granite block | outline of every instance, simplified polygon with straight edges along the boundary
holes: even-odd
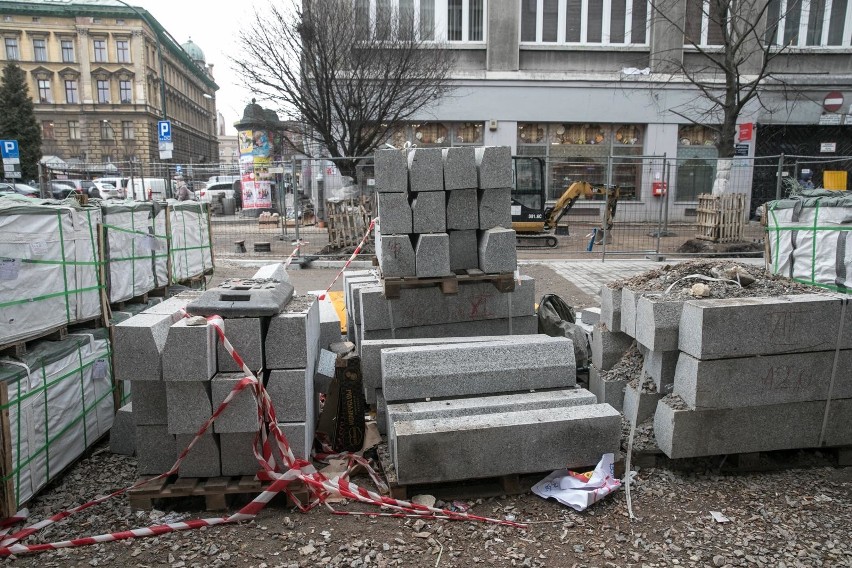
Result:
[[[478,205],[479,229],[484,230],[500,227],[511,229],[511,188],[505,187],[501,188],[483,189],[478,191]]]
[[[447,192],[446,215],[446,222],[447,230],[474,230],[479,228],[478,193],[477,189],[458,189]]]
[[[131,381],[131,391],[133,395],[133,418],[136,425],[162,425],[167,423],[168,411],[166,393],[166,383],[162,382],[142,381]]]
[[[633,343],[633,339],[625,333],[610,331],[602,322],[593,327],[591,347],[592,353],[592,363],[600,370],[607,371],[617,364]]]
[[[169,433],[166,425],[136,425],[136,433],[137,475],[158,475],[170,470],[176,461],[175,454],[175,436]]]
[[[254,454],[253,447],[255,433],[223,433],[218,435],[221,455],[221,476],[227,476],[255,475],[261,468]]]
[[[377,195],[380,220],[382,232],[386,234],[407,234],[412,232],[412,210],[407,193],[378,193]]]
[[[409,191],[414,192],[444,191],[443,169],[443,157],[441,148],[416,148],[408,152]]]
[[[134,420],[132,406],[132,402],[121,407],[116,413],[110,431],[109,444],[111,453],[129,456],[133,456],[135,452],[135,430],[136,426]]]
[[[594,365],[589,365],[589,389],[597,398],[597,402],[602,404],[607,403],[620,412],[623,408],[625,393],[625,387],[629,381],[626,379],[612,379],[607,376],[606,372],[599,371]]]
[[[491,188],[511,187],[513,183],[511,148],[507,146],[493,146],[489,147],[479,147],[475,148],[475,155],[478,178],[478,187],[482,189]]]
[[[265,340],[265,349],[266,369],[272,369],[306,368],[307,360],[307,339],[306,330],[309,298],[304,296],[304,301],[297,306],[293,305],[287,307],[288,311],[271,318]]]
[[[374,156],[375,190],[380,193],[393,192],[404,193],[408,191],[408,166],[406,156],[404,152],[400,150],[383,149],[375,152]]]
[[[313,404],[314,394],[313,377],[306,377],[306,369],[293,369],[289,370],[274,370],[270,372],[266,387],[275,409],[277,418],[281,421],[294,422],[304,422],[307,417],[307,407]]]
[[[117,380],[148,381],[162,381],[162,355],[172,324],[181,317],[175,313],[159,314],[149,314],[143,313],[132,317],[114,326],[113,359],[114,375]]]
[[[450,268],[453,271],[479,268],[479,258],[477,236],[477,230],[454,230],[448,232],[449,240]]]
[[[479,269],[488,274],[513,272],[517,269],[516,235],[514,230],[501,228],[495,228],[479,232],[478,239]]]
[[[393,348],[383,349],[381,353],[382,389],[386,401],[401,401],[428,398],[487,394],[535,389],[568,387],[576,385],[576,371],[572,341],[566,338],[532,335],[528,336],[514,336],[511,340]]]
[[[163,351],[162,361],[164,381],[203,381],[208,380],[216,373],[217,367],[216,353],[217,349],[217,336],[214,326],[210,324],[203,318],[184,318],[172,325],[168,341]],[[229,340],[233,341],[232,336],[228,335]]]
[[[410,238],[407,234],[401,235],[392,235],[382,234],[376,241],[376,255],[384,278],[406,277],[414,277],[416,272],[415,263],[415,252]]]
[[[384,436],[388,434],[389,425],[388,420],[388,405],[382,394],[382,389],[379,388],[374,391],[374,395],[376,408],[376,418],[377,428],[380,434]]]
[[[622,290],[621,299],[622,297],[621,316],[621,327],[620,331],[626,334],[635,339],[636,331],[636,318],[637,306],[639,299],[642,295],[642,292],[625,287]]]
[[[645,346],[652,351],[669,352],[678,350],[679,327],[681,314],[683,306],[683,301],[667,301],[654,296],[645,295],[639,298],[636,308],[635,327],[637,342]]]
[[[298,458],[304,459],[310,457],[310,451],[312,450],[313,438],[313,429],[306,428],[306,423],[302,422],[298,423],[283,423],[279,422],[278,426],[287,440],[294,455]],[[282,458],[281,463],[285,463]]]
[[[218,436],[208,430],[200,437],[179,466],[178,477],[216,477],[221,476],[221,460]],[[194,438],[194,434],[175,435],[176,447],[175,460],[182,451],[187,448]]]
[[[658,391],[668,395],[672,391],[672,386],[674,382],[676,369],[678,363],[679,351],[649,351],[644,355],[643,368],[644,373],[652,379]]]
[[[182,382],[166,382],[166,388],[168,412],[168,431],[172,434],[195,434],[212,415],[211,392],[211,382]]]
[[[447,233],[436,233],[418,235],[415,250],[415,271],[418,278],[447,276],[452,274],[450,268],[449,237]]]
[[[442,148],[443,165],[444,188],[448,190],[464,189],[469,188],[476,188],[478,183],[477,166],[475,151],[473,147],[462,147]]]
[[[257,402],[252,387],[246,387],[233,398],[225,409],[217,418],[213,424],[212,431],[216,433],[235,433],[254,432],[258,431],[259,426]],[[211,382],[212,411],[217,410],[236,385],[245,377],[244,373],[217,373]]]
[[[601,308],[597,307],[589,307],[583,309],[580,314],[580,319],[582,323],[589,325],[594,325],[598,323],[601,319]]]
[[[603,453],[617,453],[620,447],[621,425],[620,414],[608,405],[595,404],[557,408],[459,417],[443,419],[429,419],[397,422],[393,425],[395,453],[393,457],[399,482],[407,484],[440,482],[534,472],[568,467],[572,468],[596,464]],[[500,459],[494,459],[494,453],[482,448],[499,448]]]
[[[259,280],[273,280],[281,282],[289,282],[289,276],[284,264],[279,262],[265,265],[259,268],[252,277],[252,279]]]
[[[650,381],[645,376],[638,386],[628,383],[625,388],[622,413],[627,420],[634,424],[640,424],[652,416],[653,416],[656,410],[658,401],[663,398],[663,394],[658,392]]]
[[[201,295],[200,291],[187,290],[158,303],[151,305],[142,312],[144,314],[152,314],[169,315],[182,317],[181,311],[186,309],[189,303],[190,303]]]
[[[538,319],[535,315],[507,318],[503,318],[418,326],[406,328],[402,328],[364,331],[358,335],[361,341],[368,340],[399,339],[447,338],[459,337],[463,338],[487,335],[503,335],[507,337],[538,334]]]
[[[614,288],[606,285],[601,287],[600,293],[601,303],[601,322],[610,330],[621,330],[621,305],[622,301],[621,296],[622,293],[621,288]]]
[[[433,233],[442,233],[446,232],[446,196],[445,192],[424,192],[414,196],[411,202],[412,218],[412,233],[420,234]],[[385,232],[390,233],[390,231],[383,228]]]
[[[248,367],[255,372],[259,369],[264,367],[264,357],[263,353],[264,339],[264,321],[260,318],[250,318],[233,318],[224,320],[224,334]],[[235,372],[242,371],[221,343],[217,348],[218,356],[218,372]]]

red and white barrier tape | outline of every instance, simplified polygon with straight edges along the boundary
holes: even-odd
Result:
[[[329,291],[343,273],[350,265],[360,252],[367,241],[375,226],[379,218],[373,218],[364,236],[352,254],[330,284],[318,298],[320,300],[324,300]]]
[[[295,457],[286,438],[278,427],[276,415],[269,396],[262,384],[248,367],[224,334],[222,317],[211,316],[206,319],[215,329],[221,343],[246,375],[235,386],[209,419],[202,425],[189,445],[183,450],[170,470],[150,480],[145,480],[74,508],[59,513],[23,529],[0,541],[0,556],[30,553],[96,544],[245,521],[255,518],[276,494],[284,491],[301,510],[305,512],[322,503],[336,515],[359,515],[426,518],[431,519],[481,521],[525,529],[525,524],[431,507],[387,497],[352,484],[345,475],[330,480],[315,469],[310,462]],[[260,470],[256,476],[261,480],[272,483],[253,500],[233,515],[158,525],[50,543],[26,545],[19,542],[46,527],[121,494],[177,472],[182,462],[200,438],[236,396],[246,388],[252,388],[256,398],[260,426],[253,448]],[[338,494],[344,498],[396,511],[371,513],[339,511],[334,510],[327,501],[328,496]],[[303,505],[291,491],[290,484],[300,480],[314,496],[311,503]],[[375,480],[374,472],[363,457],[350,454],[327,455],[328,458],[344,457],[350,461],[365,465]]]
[[[298,240],[295,242],[296,246],[285,262],[284,265],[284,269],[286,270],[292,262],[298,252],[303,245],[308,244],[308,241]]]

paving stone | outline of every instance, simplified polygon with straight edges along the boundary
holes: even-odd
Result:
[[[473,147],[454,147],[442,149],[444,185],[445,189],[450,190],[472,188],[476,188],[478,183],[477,166],[475,151]]]
[[[668,395],[671,391],[675,378],[675,373],[678,362],[679,351],[667,351],[663,352],[650,350],[643,354],[643,370],[653,381],[658,391]]]
[[[681,352],[677,365],[677,372],[674,379],[674,393],[681,397],[689,407],[698,409],[748,407],[828,399],[835,358],[835,351],[817,352],[703,361]],[[837,362],[837,369],[831,399],[852,399],[852,350],[841,350]]]
[[[400,150],[377,150],[374,155],[375,189],[378,193],[395,192],[404,193],[408,191],[408,165],[405,153]]]
[[[826,405],[825,401],[815,401],[734,408],[697,410],[681,409],[675,406],[670,396],[659,402],[654,418],[654,431],[659,448],[670,458],[682,458],[791,449],[819,447],[820,437]],[[848,446],[852,440],[852,399],[840,399],[832,401],[824,439],[824,446]]]
[[[213,424],[212,431],[216,433],[233,433],[256,432],[259,427],[257,405],[253,388],[247,387],[238,393],[229,403],[227,407],[217,418]],[[212,410],[215,412],[239,381],[245,377],[244,373],[218,373],[211,381],[211,388]]]
[[[613,368],[628,350],[633,343],[633,339],[625,333],[619,332],[612,332],[602,322],[593,327],[591,347],[592,353],[592,363],[600,370],[607,371]]]
[[[517,269],[516,236],[514,229],[495,228],[479,232],[478,253],[480,270],[488,274],[513,272]]]
[[[478,193],[477,189],[458,189],[447,192],[446,217],[446,222],[447,230],[474,230],[479,228]]]
[[[358,291],[361,317],[359,322],[365,331],[439,324],[504,318],[510,316],[526,316],[535,314],[535,280],[523,275],[520,282],[512,292],[501,293],[490,282],[475,282],[460,284],[456,294],[446,295],[436,286],[401,289],[399,298],[389,300],[384,295],[382,286],[363,287]]]
[[[180,466],[178,477],[221,477],[221,460],[218,436],[208,430],[198,440],[186,456]],[[184,435],[175,435],[176,447],[175,459],[193,440],[194,434]]]
[[[415,262],[415,252],[409,235],[391,235],[381,234],[376,241],[376,255],[384,278],[411,277],[416,275]]]
[[[306,428],[306,423],[285,423],[279,422],[278,426],[288,441],[292,451],[297,458],[306,459],[306,447],[309,454],[313,443],[314,430]]]
[[[292,369],[305,368],[307,364],[307,320],[310,307],[306,304],[310,299],[303,296],[304,300],[296,306],[287,306],[294,311],[286,311],[270,319],[265,341],[265,360],[267,369]]]
[[[212,416],[211,392],[211,381],[204,382],[172,382],[166,383],[166,388],[168,412],[168,431],[172,434],[195,434],[206,420]]]
[[[629,381],[625,379],[616,380],[608,379],[593,365],[589,365],[589,389],[597,398],[598,403],[605,403],[610,405],[617,410],[622,411],[624,403],[625,387]]]
[[[576,369],[572,342],[568,338],[531,335],[527,336],[515,336],[510,340],[382,349],[381,353],[382,377],[382,388],[385,399],[389,401],[401,401],[437,397],[449,397],[519,391],[534,389],[568,387],[576,384]]]
[[[449,238],[450,269],[453,271],[479,268],[479,258],[477,236],[477,230],[454,230],[448,232]]]
[[[646,378],[644,383],[638,387],[627,384],[625,387],[622,412],[625,418],[632,423],[640,424],[655,414],[658,402],[664,395],[655,390],[648,390],[650,385]]]
[[[580,314],[580,319],[582,323],[589,325],[594,325],[598,323],[601,319],[601,308],[597,307],[589,307],[583,309]]]
[[[251,278],[255,280],[275,280],[281,282],[289,282],[289,276],[284,264],[279,262],[265,265],[259,268]]]
[[[402,421],[394,424],[395,448],[394,462],[399,482],[404,484],[439,482],[534,472],[595,464],[603,453],[618,452],[621,433],[621,415],[609,405],[597,404],[557,408],[449,418]],[[500,459],[494,459],[494,453],[482,448],[499,448]]]
[[[637,305],[642,293],[626,287],[622,289],[621,299],[622,297],[621,316],[621,327],[620,331],[626,334],[635,339],[636,331],[636,319]]]
[[[505,187],[501,188],[483,189],[478,191],[478,199],[479,229],[484,230],[500,227],[511,229],[511,188]]]
[[[209,380],[217,371],[217,336],[214,326],[208,323],[202,318],[184,318],[173,324],[171,328],[168,341],[163,351],[162,361],[164,381],[200,381]],[[190,325],[198,321],[202,325]],[[233,341],[230,334],[228,339]]]
[[[609,286],[602,286],[600,290],[601,306],[601,322],[610,330],[621,330],[621,288],[613,288]]]
[[[511,187],[513,184],[512,167],[511,148],[507,146],[492,146],[488,147],[479,147],[475,148],[475,156],[477,168],[478,180],[478,187],[482,189],[491,188]]]
[[[157,475],[169,471],[176,461],[174,449],[176,447],[175,436],[169,433],[166,425],[136,425],[136,433],[137,475]]]
[[[436,233],[418,235],[415,250],[415,271],[418,278],[447,276],[452,274],[450,270],[449,237],[447,233]]]
[[[166,344],[171,325],[181,317],[176,314],[147,314],[143,313],[132,317],[114,326],[113,359],[114,374],[117,380],[147,381],[162,381],[162,353]]]
[[[423,192],[414,196],[411,202],[412,218],[412,232],[417,234],[436,233],[442,233],[446,232],[446,192]]]
[[[408,152],[408,162],[409,190],[414,193],[419,192],[439,191],[443,192],[444,188],[443,171],[443,157],[441,148],[416,148]]]
[[[635,323],[636,339],[642,345],[653,351],[668,352],[677,351],[678,345],[680,319],[684,301],[668,301],[657,297],[645,295],[639,298],[636,309]]]
[[[266,387],[275,409],[277,418],[281,421],[294,422],[304,422],[307,417],[307,407],[313,404],[314,393],[313,382],[313,377],[306,378],[306,369],[294,369],[292,370],[274,370],[270,372]]]
[[[680,324],[679,349],[701,360],[837,349],[841,304],[839,297],[826,294],[808,294],[767,298],[735,298],[686,301],[682,312]],[[839,348],[844,349],[852,348],[852,315],[848,309]]]
[[[223,433],[218,435],[221,455],[221,476],[229,476],[254,475],[261,469],[253,450],[255,433]]]
[[[133,417],[136,425],[162,425],[167,423],[168,411],[166,393],[166,384],[163,382],[141,381],[131,381],[131,391],[133,395],[134,406]]]
[[[129,456],[133,456],[135,452],[135,425],[132,407],[132,403],[128,403],[120,408],[116,413],[110,431],[109,444],[111,453]]]
[[[264,321],[260,318],[250,318],[232,318],[224,320],[224,334],[248,367],[254,371],[265,367],[263,350],[264,344]],[[236,372],[242,370],[220,342],[217,346],[218,358],[218,372]]]
[[[383,233],[388,234],[407,234],[412,232],[412,212],[407,193],[377,193],[379,213],[381,226]]]

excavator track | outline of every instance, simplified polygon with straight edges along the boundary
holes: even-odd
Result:
[[[517,248],[556,248],[559,242],[556,236],[548,234],[517,234]]]

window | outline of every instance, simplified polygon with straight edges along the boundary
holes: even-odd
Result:
[[[120,103],[132,103],[132,82],[129,80],[119,80],[120,94]]]
[[[98,79],[96,83],[97,91],[97,97],[98,103],[110,103],[110,89],[109,80]]]
[[[107,62],[107,49],[106,40],[102,39],[94,39],[94,60],[97,62]]]
[[[647,45],[651,9],[649,0],[521,0],[521,43],[546,43],[592,45]]]
[[[117,58],[118,62],[125,63],[130,63],[130,52],[129,41],[125,40],[117,40],[116,43]]]
[[[61,40],[61,46],[62,62],[75,62],[74,53],[74,47],[73,40]]]
[[[123,19],[116,19],[115,21],[116,25],[125,25],[125,20]]]
[[[43,103],[47,103],[52,102],[50,80],[46,79],[37,79],[37,85],[39,98],[39,102]]]
[[[53,121],[42,121],[42,138],[45,140],[55,140],[55,129]]]
[[[849,47],[852,43],[852,2],[848,0],[803,0],[794,2],[790,0],[770,0],[767,14],[766,41],[772,44],[794,47]]]
[[[41,18],[37,16],[33,16],[32,18],[32,22],[34,23],[38,23],[41,22]]]
[[[34,60],[39,62],[43,62],[47,61],[47,55],[46,40],[42,38],[38,39],[33,39],[33,44]]]
[[[355,4],[355,25],[364,30],[361,35],[368,38],[368,29],[380,40],[388,38],[394,29],[398,29],[401,37],[428,41],[485,42],[485,0],[357,0]]]
[[[100,123],[100,132],[102,140],[114,140],[114,133],[113,128],[109,121],[103,119]]]
[[[135,137],[134,123],[131,121],[121,121],[122,129],[122,138],[125,140],[133,140]]]
[[[79,103],[78,89],[78,85],[76,80],[64,80],[65,88],[66,102],[69,104],[74,104]]]
[[[5,38],[6,59],[11,60],[20,60],[20,55],[18,46],[18,42],[16,38]]]
[[[484,40],[484,0],[447,0],[447,41],[480,42]]]
[[[68,121],[69,138],[75,140],[80,140],[80,130],[79,121],[75,120]]]

